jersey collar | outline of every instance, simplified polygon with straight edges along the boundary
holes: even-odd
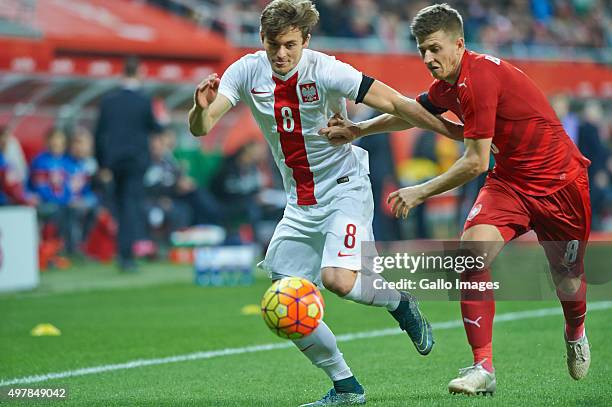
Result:
[[[457,79],[453,85],[449,85],[452,87],[457,87],[457,84],[462,82],[464,77],[467,72],[467,66],[472,56],[472,52],[466,49],[462,57],[460,64],[460,71],[458,75]]]

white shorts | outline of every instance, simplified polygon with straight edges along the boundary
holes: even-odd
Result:
[[[329,204],[306,206],[288,205],[285,209],[283,218],[277,226],[267,251],[264,261],[259,264],[267,272],[273,280],[288,276],[296,276],[306,278],[321,287],[320,270],[325,267],[336,267],[354,270],[361,270],[361,241],[374,241],[372,228],[373,212],[373,196],[368,175],[349,179],[349,183],[340,185],[331,191],[337,195]]]

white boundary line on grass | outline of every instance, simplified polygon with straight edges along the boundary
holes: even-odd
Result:
[[[197,360],[226,356],[289,348],[293,346],[290,341],[279,343],[273,343],[253,346],[206,351],[155,359],[139,359],[124,363],[104,365],[61,372],[52,373],[9,379],[3,379],[0,383],[0,387],[16,385],[23,385],[42,382],[50,380],[81,376],[142,367]],[[562,310],[560,306],[553,308],[548,308],[500,314],[495,316],[495,323],[523,320],[562,314]],[[395,335],[403,332],[397,328],[384,329],[337,335],[337,342],[345,342],[362,339]],[[453,320],[445,322],[432,323],[432,329],[437,330],[445,330],[459,327],[463,325],[462,320]],[[588,311],[604,310],[612,308],[612,301],[593,302],[588,305]]]

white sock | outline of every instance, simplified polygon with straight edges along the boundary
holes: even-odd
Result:
[[[357,275],[353,288],[344,298],[351,300],[358,303],[368,305],[380,307],[386,307],[389,311],[393,311],[397,309],[401,300],[401,296],[398,290],[387,288],[374,288],[377,287],[383,287],[381,283],[385,281],[380,275],[373,273],[364,273],[360,271]],[[373,282],[380,280],[376,285]]]
[[[351,371],[338,348],[335,337],[329,327],[321,320],[319,326],[309,335],[301,339],[293,341],[300,351],[316,366],[322,369],[329,376],[332,381],[336,381],[353,376]]]

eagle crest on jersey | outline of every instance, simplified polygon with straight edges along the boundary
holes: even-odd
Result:
[[[309,103],[314,102],[319,100],[319,97],[317,88],[315,83],[306,83],[308,84],[303,84],[299,85],[302,98],[303,103]]]

